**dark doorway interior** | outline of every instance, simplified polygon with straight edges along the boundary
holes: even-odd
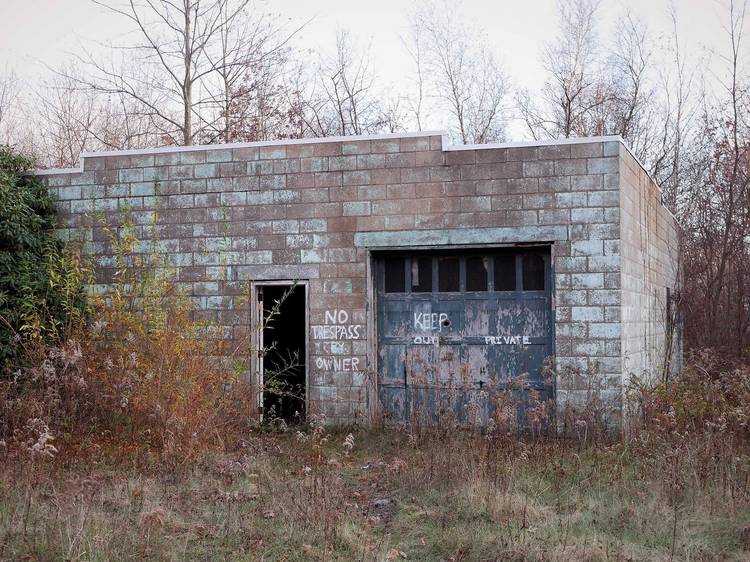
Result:
[[[305,398],[306,324],[305,287],[300,285],[267,285],[259,288],[259,299],[262,299],[264,318],[271,318],[265,324],[263,330],[263,347],[266,351],[263,361],[264,392],[263,397],[264,418],[269,419],[280,418],[290,423],[303,422],[305,415]],[[281,303],[276,313],[271,313],[278,302]]]

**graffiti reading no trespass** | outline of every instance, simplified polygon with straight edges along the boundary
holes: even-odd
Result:
[[[313,335],[316,340],[355,340],[361,338],[362,326],[357,324],[348,324],[349,316],[347,311],[343,310],[335,310],[331,311],[325,311],[324,325],[313,325]]]
[[[328,342],[327,349],[336,352],[343,352],[345,348],[345,341],[362,339],[364,332],[364,327],[359,324],[353,324],[349,322],[350,318],[349,314],[345,309],[325,310],[324,317],[324,324],[312,326],[313,339]],[[320,371],[350,371],[355,372],[359,371],[360,358],[352,356],[331,355],[316,357],[315,362],[316,368]]]

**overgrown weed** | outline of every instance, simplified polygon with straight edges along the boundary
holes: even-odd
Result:
[[[748,477],[748,462],[734,461],[735,485],[729,488],[701,470],[687,470],[687,462],[680,464],[681,492],[676,496],[668,457],[658,464],[633,443],[620,442],[581,448],[563,440],[516,440],[514,453],[502,450],[505,443],[471,430],[432,436],[426,431],[420,441],[401,431],[337,429],[315,423],[303,429],[269,433],[256,430],[241,449],[203,456],[175,480],[168,471],[147,471],[108,464],[82,468],[48,466],[37,478],[34,487],[25,487],[19,463],[6,465],[0,488],[0,558],[73,559],[204,559],[363,560],[537,560],[747,560],[746,524],[750,502],[747,489],[738,485]],[[653,450],[654,459],[664,454]]]
[[[21,341],[24,349],[10,376],[0,381],[0,451],[6,458],[37,463],[57,457],[56,463],[86,463],[107,460],[158,468],[188,466],[206,451],[220,451],[248,427],[249,384],[242,376],[246,361],[232,361],[234,355],[243,356],[245,350],[226,338],[210,324],[196,319],[189,299],[179,291],[173,274],[157,252],[141,252],[133,228],[128,225],[104,228],[115,256],[116,267],[111,290],[103,295],[89,294],[87,313],[65,327],[51,344],[49,338],[33,337],[32,324]],[[90,266],[82,258],[76,258],[69,279],[55,281],[75,296],[85,282],[91,283]]]
[[[580,403],[567,402],[557,412],[543,392],[529,392],[520,416],[518,397],[526,383],[522,376],[503,391],[488,392],[463,408],[464,420],[448,402],[430,411],[419,411],[399,429],[330,428],[321,417],[293,429],[278,421],[266,428],[251,424],[248,405],[255,400],[243,376],[248,347],[195,318],[190,301],[179,292],[167,267],[150,253],[137,253],[138,240],[127,228],[108,231],[117,256],[113,292],[90,299],[90,309],[63,330],[55,345],[46,338],[25,338],[23,359],[0,387],[0,559],[208,559],[359,560],[742,560],[750,550],[750,370],[704,350],[689,357],[683,374],[654,386],[632,377],[626,401],[627,434],[612,433],[611,408],[596,377],[577,372],[549,374],[586,390]],[[85,262],[75,258],[71,280],[57,280],[74,295],[87,273]],[[463,395],[458,387],[446,398]]]

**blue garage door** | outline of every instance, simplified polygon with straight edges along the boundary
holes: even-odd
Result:
[[[532,395],[535,401],[552,398],[553,388],[548,379],[546,366],[553,353],[553,325],[551,301],[552,278],[549,247],[456,252],[442,251],[380,254],[376,260],[379,395],[386,418],[405,422],[417,418],[439,422],[446,415],[463,423],[486,423],[500,402],[511,400],[519,423]]]

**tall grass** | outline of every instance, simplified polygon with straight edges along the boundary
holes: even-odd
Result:
[[[717,447],[718,433],[671,435],[660,427],[642,429],[636,439],[584,445],[580,440],[525,438],[470,430],[428,431],[333,429],[316,419],[307,427],[270,432],[254,429],[234,449],[201,457],[186,471],[168,467],[149,471],[108,463],[63,468],[52,461],[26,486],[28,464],[8,463],[0,475],[0,559],[64,559],[77,560],[142,559],[355,560],[362,561],[407,560],[747,560],[750,545],[750,489],[747,484],[750,467],[747,450]],[[701,453],[704,445],[714,446],[712,460]]]
[[[277,423],[270,432],[250,422],[251,390],[244,377],[249,346],[215,337],[216,327],[196,320],[188,298],[179,291],[168,268],[152,254],[138,254],[138,240],[126,229],[110,230],[117,266],[112,292],[90,300],[90,311],[62,329],[56,345],[30,338],[11,378],[0,381],[0,559],[85,560],[113,559],[452,560],[743,560],[750,549],[750,367],[730,364],[710,351],[690,355],[682,375],[655,386],[634,378],[626,396],[628,434],[611,433],[610,409],[595,378],[570,372],[587,390],[584,401],[555,410],[550,402],[531,392],[525,416],[518,416],[515,389],[494,394],[492,416],[484,423],[462,423],[448,406],[436,421],[424,412],[398,429],[329,428],[319,417],[294,430]],[[67,281],[72,295],[86,275],[85,261],[75,258],[77,277]],[[465,406],[468,417],[477,421],[484,415],[478,403]]]
[[[56,457],[59,462],[106,459],[164,466],[189,464],[207,450],[222,450],[249,422],[249,385],[244,376],[247,350],[215,336],[215,326],[196,320],[189,299],[178,290],[174,274],[156,252],[140,252],[133,227],[105,228],[115,256],[116,270],[110,292],[100,296],[89,294],[87,314],[59,330],[58,338],[51,344],[40,338],[23,338],[24,349],[10,378],[0,381],[0,437],[6,457],[39,461]],[[76,258],[69,279],[56,280],[75,294],[83,283],[90,282],[90,268],[84,259]]]

